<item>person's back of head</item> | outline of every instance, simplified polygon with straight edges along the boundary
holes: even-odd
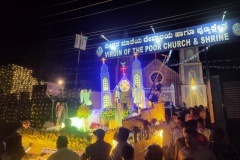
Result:
[[[134,150],[132,146],[130,145],[126,145],[122,148],[122,152],[121,153],[124,160],[131,160],[135,158],[133,158],[134,156]]]
[[[57,149],[63,148],[67,147],[68,143],[68,140],[66,136],[59,136],[57,140]]]
[[[121,128],[120,126],[119,131],[117,135],[117,140],[118,142],[122,142],[127,141],[127,140],[129,136],[130,131],[126,128],[122,127]]]
[[[145,160],[162,160],[163,156],[163,150],[159,145],[153,144],[154,145],[150,145],[148,148],[148,150],[145,157]]]
[[[204,121],[203,118],[198,118],[197,121],[199,123],[203,125],[204,125]]]
[[[192,128],[196,130],[197,128],[197,122],[195,120],[192,120],[188,121],[182,123],[182,128],[186,128],[184,129],[188,128]]]
[[[93,133],[99,140],[103,140],[105,136],[105,131],[102,129],[98,129],[94,131],[93,132]]]

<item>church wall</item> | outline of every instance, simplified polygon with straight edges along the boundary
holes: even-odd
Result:
[[[163,78],[162,81],[162,86],[165,87],[170,87],[172,83],[173,84],[175,88],[175,98],[176,104],[177,106],[181,104],[181,94],[180,85],[179,74],[168,67],[164,65],[163,66],[161,72]],[[150,77],[153,72],[155,71],[159,71],[160,68],[162,63],[158,60],[156,59],[149,63],[143,70],[143,84],[145,88],[151,88],[152,86],[152,82],[150,81]],[[146,94],[148,94],[147,92]]]

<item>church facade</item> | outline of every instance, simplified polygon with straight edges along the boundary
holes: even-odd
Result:
[[[179,77],[178,73],[172,70],[172,69],[165,65],[159,60],[155,59],[142,69],[141,62],[137,59],[137,55],[132,63],[131,70],[131,76],[125,76],[124,74],[117,84],[122,92],[122,97],[125,97],[121,100],[132,108],[134,104],[133,88],[136,87],[138,88],[138,93],[139,91],[141,96],[140,104],[141,108],[147,107],[148,103],[147,96],[150,91],[154,81],[157,76],[157,83],[162,84],[162,90],[161,99],[164,101],[170,101],[177,106],[181,104],[180,88],[180,84]],[[114,101],[116,86],[112,92],[112,97],[109,89],[104,90],[104,86],[110,86],[110,80],[109,75],[107,69],[102,69],[107,67],[105,63],[102,65],[101,76],[101,84],[102,88],[101,93],[101,100],[102,108],[110,105],[115,103]],[[111,102],[107,101],[104,95],[107,95],[107,97],[111,97]],[[161,70],[159,70],[160,68],[161,66]],[[108,84],[104,83],[108,82]]]
[[[199,55],[199,51],[198,47],[193,47],[195,48],[189,48],[181,49],[180,52],[180,68],[179,71],[181,83],[181,88],[182,102],[186,103],[187,106],[191,106],[191,107],[200,105],[207,106],[207,102],[206,85],[204,84],[202,67],[202,63],[200,62]],[[185,62],[183,63],[181,63],[181,62]]]

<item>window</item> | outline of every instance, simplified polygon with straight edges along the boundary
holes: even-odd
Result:
[[[194,54],[194,51],[192,49],[188,49],[186,52],[187,59],[193,58]]]
[[[103,78],[103,91],[107,91],[108,89],[108,82],[107,78]]]
[[[103,106],[104,108],[109,106],[110,104],[110,99],[109,95],[105,95],[103,98]]]
[[[136,74],[134,77],[134,82],[139,88],[140,84],[140,78],[139,74]]]
[[[190,84],[192,79],[193,79],[195,83],[196,81],[196,72],[191,69],[188,73],[189,83]]]
[[[154,71],[150,74],[149,79],[152,84],[155,80],[155,83],[162,83],[163,81],[163,77],[162,73],[161,73],[157,71]]]

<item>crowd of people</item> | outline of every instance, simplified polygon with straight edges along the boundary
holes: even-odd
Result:
[[[183,109],[182,111],[170,114],[168,111],[165,111],[165,120],[161,122],[154,121],[154,123],[149,123],[154,130],[163,130],[163,137],[162,146],[156,144],[152,144],[148,146],[144,156],[146,160],[216,160],[226,160],[230,159],[237,160],[238,156],[229,143],[226,143],[225,138],[225,131],[220,128],[213,128],[211,127],[208,119],[209,115],[207,111],[202,105],[198,107],[187,109]],[[48,159],[51,160],[133,160],[136,156],[133,145],[127,142],[130,132],[128,128],[120,127],[116,135],[116,141],[118,142],[115,148],[112,148],[111,144],[104,141],[105,133],[104,129],[97,129],[92,133],[97,137],[97,141],[87,147],[82,155],[79,155],[68,148],[68,139],[64,136],[59,136],[56,145],[58,151],[52,154]],[[0,160],[20,160],[31,147],[30,143],[28,147],[23,148],[22,141],[20,133],[27,130],[35,130],[30,127],[30,120],[24,120],[21,127],[16,129],[4,138],[0,136]],[[77,128],[71,125],[71,119],[65,119],[65,127],[60,130],[63,132],[73,132],[77,131]]]
[[[165,121],[162,121],[160,124],[151,126],[156,130],[163,130],[163,142],[162,147],[164,160],[184,160],[188,159],[195,160],[218,160],[239,159],[238,155],[227,141],[224,130],[220,128],[216,128],[212,127],[210,122],[208,110],[202,106],[182,110],[177,114],[173,113],[172,116],[169,112],[165,112]]]

